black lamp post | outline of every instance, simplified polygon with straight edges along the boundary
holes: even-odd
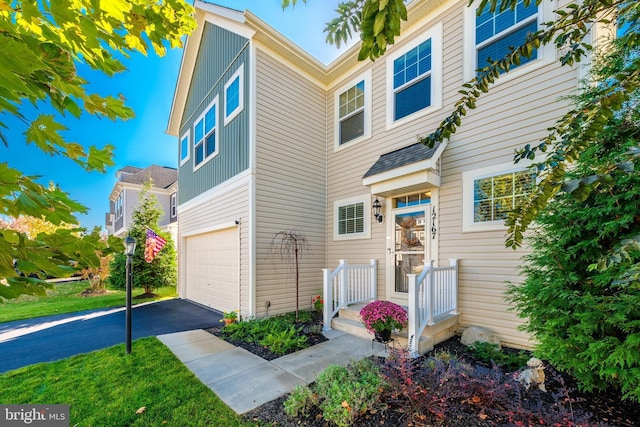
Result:
[[[134,253],[136,245],[136,239],[129,235],[128,234],[124,241],[125,245],[126,265],[126,354],[131,354],[131,312],[132,290],[132,257]]]

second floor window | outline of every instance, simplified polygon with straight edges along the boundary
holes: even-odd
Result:
[[[340,122],[339,129],[339,144],[341,145],[354,139],[364,135],[365,131],[365,81],[363,80],[339,95],[339,118]]]
[[[502,12],[498,10],[491,14],[489,6],[484,7],[482,14],[475,17],[475,40],[477,55],[477,68],[482,68],[488,65],[488,59],[499,60],[509,53],[511,47],[516,48],[524,43],[528,34],[536,32],[538,28],[538,8],[533,0],[529,6],[525,6],[523,0],[519,0],[514,10],[508,9]],[[522,58],[519,66],[537,58],[538,53],[535,49],[531,58]]]
[[[218,112],[217,114],[218,100],[217,96],[207,108],[203,114],[196,120],[194,127],[194,170],[218,153],[217,132]]]
[[[188,132],[184,134],[180,140],[180,155],[179,153],[180,159],[180,165],[184,164],[189,158],[190,156],[190,149],[189,132]]]
[[[122,217],[124,209],[123,210],[124,202],[124,192],[122,192],[118,197],[116,200],[115,205],[115,218],[118,219]]]
[[[243,78],[244,74],[244,64],[242,64],[225,85],[224,90],[224,94],[225,98],[224,103],[224,125],[226,125],[230,122],[243,110],[244,104]]]
[[[431,105],[431,80],[432,58],[432,39],[428,39],[393,61],[393,85],[395,106],[394,113],[394,120],[398,120]]]
[[[170,200],[170,208],[171,218],[175,218],[177,215],[177,196],[175,193],[171,195]]]

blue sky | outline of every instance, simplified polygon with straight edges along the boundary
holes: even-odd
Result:
[[[143,167],[153,164],[177,167],[177,139],[165,133],[182,52],[175,48],[162,58],[158,58],[152,53],[147,57],[137,55],[124,62],[129,70],[111,78],[81,66],[78,73],[90,82],[89,90],[104,95],[124,95],[127,105],[134,109],[136,118],[126,121],[112,121],[84,115],[78,120],[71,116],[60,120],[69,130],[63,134],[66,140],[78,142],[86,147],[94,144],[100,147],[110,143],[115,146],[115,166],[109,168],[104,175],[97,172],[88,173],[68,159],[48,156],[33,146],[27,146],[23,133],[26,129],[25,125],[13,119],[2,118],[10,128],[3,130],[9,141],[9,147],[0,144],[3,161],[29,175],[39,175],[42,183],[55,182],[73,198],[89,208],[89,214],[77,216],[82,225],[90,229],[96,226],[104,227],[104,217],[109,208],[108,197],[115,183],[115,171],[127,165]],[[281,10],[281,0],[218,0],[213,3],[240,10],[249,9],[263,20],[324,63],[329,63],[338,56],[339,52],[335,47],[326,44],[323,30],[326,23],[334,17],[338,0],[310,0],[306,5],[300,0],[294,9]],[[37,111],[30,109],[25,111],[28,117],[35,118]]]

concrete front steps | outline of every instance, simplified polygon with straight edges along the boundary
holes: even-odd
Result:
[[[424,354],[432,350],[434,345],[444,341],[454,336],[459,323],[459,315],[444,315],[436,319],[436,324],[432,326],[427,326],[419,339],[418,352]],[[352,305],[340,310],[337,317],[334,317],[331,322],[331,328],[349,334],[367,339],[373,339],[373,335],[367,331],[360,319],[359,312],[367,304],[362,303]],[[399,331],[392,331],[393,346],[396,348],[408,348],[407,330]]]

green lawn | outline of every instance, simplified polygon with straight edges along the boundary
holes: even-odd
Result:
[[[254,424],[245,423],[210,390],[204,385],[156,338],[144,338],[133,342],[131,355],[125,355],[125,347],[121,345],[55,362],[34,365],[0,375],[0,404],[70,404],[70,425],[91,426],[249,426]],[[136,413],[141,407],[147,407],[140,415]]]
[[[5,322],[49,315],[112,307],[120,307],[126,305],[126,292],[121,290],[109,290],[109,293],[104,295],[84,297],[80,295],[90,285],[85,281],[55,284],[53,289],[47,290],[47,296],[23,296],[17,299],[7,300],[0,304],[0,323]],[[154,300],[173,298],[177,296],[175,287],[165,287],[153,291],[160,296],[156,298],[133,300],[133,304]],[[143,293],[143,289],[134,289],[132,294],[134,298]]]

